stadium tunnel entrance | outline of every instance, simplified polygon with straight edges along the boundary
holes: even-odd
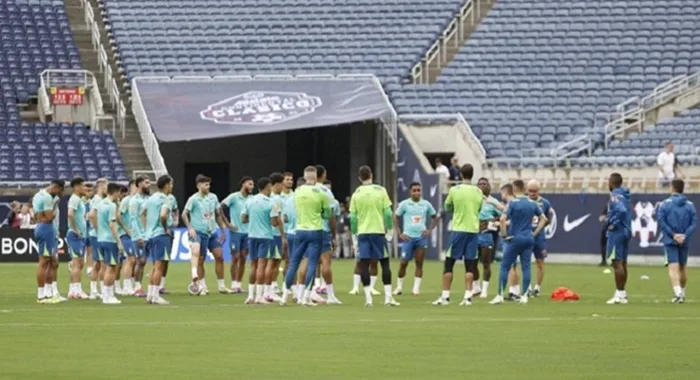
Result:
[[[343,202],[359,184],[357,169],[362,165],[368,165],[373,169],[375,182],[384,185],[391,194],[396,194],[396,163],[398,119],[377,78],[370,75],[348,76],[314,76],[293,76],[137,78],[132,83],[133,105],[135,116],[143,130],[153,131],[158,141],[158,150],[168,171],[175,180],[175,195],[182,204],[195,190],[194,177],[200,173],[213,178],[212,191],[222,199],[230,192],[238,190],[240,178],[247,175],[256,179],[274,172],[292,171],[296,179],[307,165],[321,164],[326,167],[337,199]]]

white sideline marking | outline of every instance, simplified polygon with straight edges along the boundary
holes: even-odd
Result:
[[[364,319],[336,321],[322,320],[255,320],[193,321],[129,321],[101,322],[91,323],[90,326],[113,327],[184,326],[224,326],[246,324],[286,325],[290,324],[297,325],[301,324],[312,325],[341,325],[349,323],[362,324],[373,323],[371,324],[426,323],[457,322],[475,322],[481,324],[487,323],[538,322],[582,322],[603,320],[624,322],[637,321],[693,321],[700,320],[700,316],[694,317],[633,316],[627,317],[606,317],[602,316],[596,317],[574,317],[552,318],[548,317],[534,318],[430,318],[404,319]],[[85,322],[68,322],[46,323],[24,322],[0,322],[0,326],[5,328],[18,327],[85,327]]]

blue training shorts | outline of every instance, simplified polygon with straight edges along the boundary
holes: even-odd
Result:
[[[269,257],[272,246],[272,239],[256,238],[252,238],[248,237],[248,246],[249,256],[250,260],[265,259]]]
[[[248,251],[248,234],[239,232],[229,231],[230,248],[231,252],[236,253],[236,252],[240,253],[242,251]]]
[[[67,246],[69,252],[72,259],[78,258],[82,258],[85,256],[86,248],[86,239],[79,237],[75,232],[69,232],[66,237]]]
[[[485,232],[483,232],[478,234],[477,240],[477,244],[479,249],[483,248],[494,249],[494,245],[493,234],[489,231]]]
[[[170,252],[171,248],[171,239],[169,235],[163,234],[151,238],[148,245],[149,251],[149,257],[154,261],[169,261]]]
[[[378,260],[388,258],[389,254],[386,242],[386,238],[384,234],[361,234],[357,236],[358,246],[358,259],[376,259]]]
[[[124,249],[124,253],[125,253],[127,257],[135,257],[136,254],[135,245],[132,240],[130,236],[126,234],[120,236],[120,240]]]
[[[119,261],[120,252],[117,243],[105,242],[98,242],[100,253],[103,260],[107,265],[117,265]]]
[[[416,251],[420,249],[426,249],[428,245],[428,238],[423,236],[412,238],[409,240],[401,243],[401,261],[410,261],[414,259]]]
[[[478,233],[474,233],[454,231],[451,234],[449,247],[446,256],[455,260],[477,260],[478,242]]]
[[[535,242],[533,248],[533,253],[536,260],[544,260],[547,254],[546,243],[546,239],[542,238],[535,238]],[[543,231],[542,234],[544,233]]]
[[[628,254],[629,238],[626,234],[622,233],[616,233],[608,232],[608,236],[606,248],[607,255],[609,260],[616,260],[626,262]]]
[[[208,243],[205,247],[210,251],[208,252],[213,252],[214,250],[219,249],[223,247],[223,243],[219,241],[222,232],[218,229],[217,228],[208,239]]]
[[[332,249],[332,236],[330,232],[324,231],[323,234],[323,238],[321,250],[322,254],[329,253]]]
[[[672,264],[678,264],[682,266],[686,266],[688,257],[689,247],[687,246],[681,246],[672,244],[670,245],[664,245],[665,265]]]
[[[273,236],[272,243],[267,259],[281,260],[283,256],[283,250],[282,237],[280,236]]]
[[[36,243],[39,248],[39,257],[50,257],[56,255],[58,252],[58,241],[56,235],[56,230],[53,229],[53,224],[41,223],[34,228],[34,240],[36,240]]]

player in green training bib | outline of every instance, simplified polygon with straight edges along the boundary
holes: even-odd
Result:
[[[463,182],[450,188],[445,204],[445,211],[452,213],[451,234],[449,246],[447,251],[444,266],[441,296],[432,304],[437,305],[448,305],[450,300],[450,292],[453,276],[453,268],[457,260],[464,260],[466,268],[466,276],[465,281],[466,287],[464,299],[460,305],[471,305],[472,291],[472,285],[477,267],[478,259],[477,255],[478,245],[477,239],[479,232],[479,216],[483,202],[483,192],[476,186],[471,184],[474,171],[473,165],[465,164],[460,169]]]
[[[392,278],[389,260],[387,241],[393,239],[393,220],[392,203],[385,188],[373,183],[373,175],[371,169],[367,166],[360,166],[359,171],[359,179],[362,185],[357,188],[351,198],[350,207],[351,228],[353,235],[357,236],[355,245],[358,249],[361,280],[364,287],[366,301],[365,306],[370,308],[373,304],[370,282],[370,265],[372,260],[378,260],[382,268],[382,280],[384,284],[385,305],[396,306],[401,305],[393,299],[391,282]]]

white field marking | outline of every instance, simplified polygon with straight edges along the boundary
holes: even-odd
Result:
[[[365,324],[370,323],[376,324],[429,323],[454,322],[498,323],[529,322],[534,323],[545,322],[570,322],[611,321],[627,322],[636,321],[693,321],[700,320],[700,316],[692,317],[635,316],[625,317],[606,317],[602,316],[596,317],[588,317],[538,318],[491,318],[487,319],[475,318],[428,318],[406,319],[363,319],[338,321],[320,320],[259,320],[191,321],[120,321],[91,323],[90,326],[107,327],[126,327],[171,326],[175,327],[198,326],[224,326],[246,324],[287,325],[292,324],[297,325],[304,324],[312,326],[321,325]],[[23,322],[0,322],[0,328],[26,327],[85,327],[85,322],[67,322],[45,323]]]

